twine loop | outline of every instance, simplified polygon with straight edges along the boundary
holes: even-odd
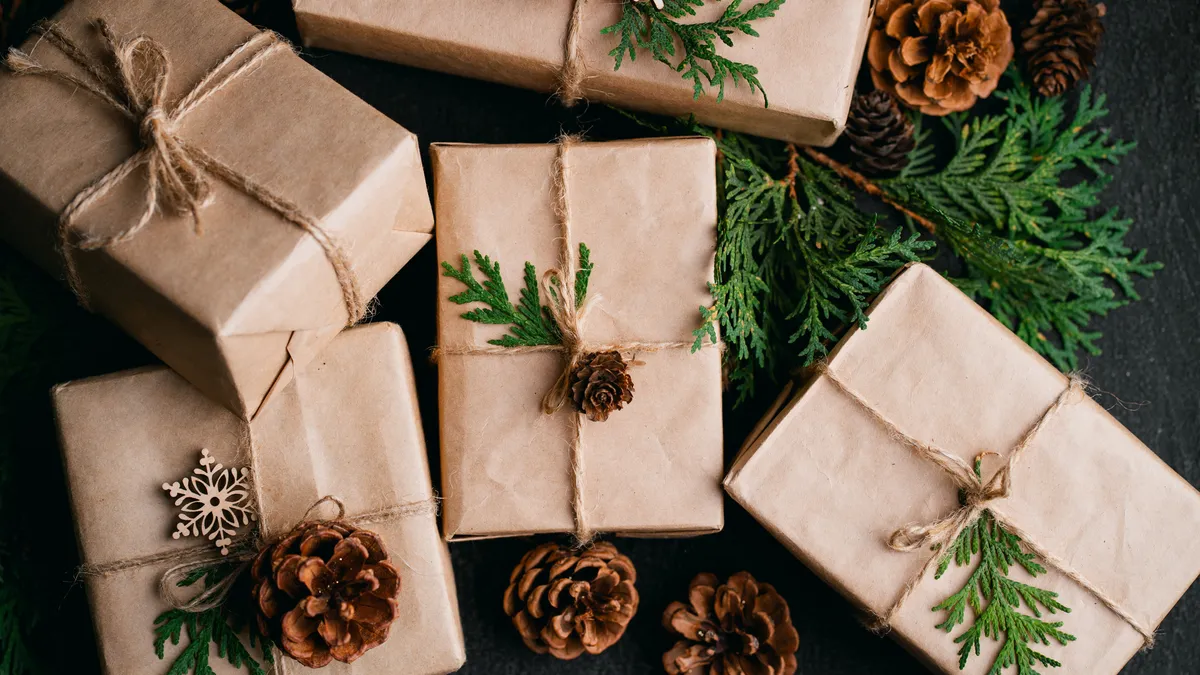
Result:
[[[143,230],[159,212],[189,216],[197,234],[202,233],[200,211],[214,200],[213,177],[219,178],[255,199],[314,238],[333,267],[341,290],[349,324],[357,323],[368,310],[346,253],[316,218],[186,140],[179,133],[183,119],[235,80],[253,71],[270,55],[291,49],[279,35],[268,31],[256,33],[208,72],[191,91],[172,104],[166,101],[172,63],[163,44],[143,35],[120,39],[103,18],[93,22],[102,39],[102,56],[90,55],[53,23],[42,23],[32,29],[76,64],[84,75],[45,66],[27,53],[12,48],[3,63],[15,75],[50,77],[92,94],[135,124],[141,148],[131,157],[78,193],[59,216],[58,239],[67,282],[85,308],[91,308],[71,249],[95,250],[126,242]],[[96,204],[141,166],[146,168],[145,204],[137,218],[111,235],[73,234],[74,225],[82,213]]]

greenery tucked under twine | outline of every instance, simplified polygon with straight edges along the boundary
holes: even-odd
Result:
[[[211,648],[215,647],[218,658],[226,660],[235,668],[244,668],[251,675],[267,675],[274,663],[274,657],[269,639],[260,633],[256,622],[237,615],[226,602],[216,607],[197,612],[180,609],[172,609],[162,613],[155,619],[154,648],[159,659],[164,659],[167,641],[176,646],[183,640],[185,647],[171,663],[165,675],[210,675],[214,673],[210,663]],[[242,568],[231,563],[220,563],[195,569],[177,583],[180,588],[189,588],[202,581],[205,589],[215,585]],[[239,635],[245,630],[248,646],[244,643]],[[252,650],[259,652],[262,663],[252,654]]]
[[[962,113],[938,119],[915,116],[917,143],[907,167],[896,177],[872,181],[818,150],[708,128],[690,121],[663,126],[642,122],[666,134],[699,133],[715,139],[720,156],[721,212],[713,306],[702,310],[705,321],[719,322],[727,348],[729,378],[739,402],[762,390],[762,378],[774,379],[821,359],[850,325],[865,326],[867,305],[896,269],[911,261],[937,254],[950,258],[948,277],[1040,353],[1066,371],[1077,368],[1079,350],[1098,355],[1100,332],[1087,328],[1092,319],[1139,298],[1133,279],[1150,276],[1162,266],[1124,244],[1131,224],[1113,208],[1094,213],[1109,178],[1105,170],[1131,150],[1134,144],[1116,140],[1096,124],[1106,115],[1105,98],[1085,88],[1075,100],[1037,98],[1016,70],[1009,70],[1006,86],[995,94],[1006,106],[996,114]],[[883,229],[879,216],[859,204],[872,196],[904,217],[907,228]],[[937,150],[945,140],[953,145],[947,154]]]
[[[636,60],[639,50],[648,50],[654,59],[667,65],[692,82],[694,98],[698,98],[705,93],[706,86],[718,87],[717,101],[723,101],[727,80],[736,86],[744,82],[752,93],[757,92],[763,96],[764,106],[770,105],[758,76],[758,69],[753,65],[732,60],[720,54],[720,43],[731,48],[738,33],[751,37],[759,37],[752,22],[772,18],[786,0],[766,0],[741,9],[744,0],[731,0],[719,17],[711,21],[689,22],[685,19],[697,16],[697,8],[702,8],[707,0],[662,0],[658,3],[623,0],[620,21],[601,30],[602,34],[616,35],[620,42],[608,53],[615,59],[614,70],[619,70],[626,56],[632,61]],[[677,56],[677,44],[683,52]]]
[[[1058,601],[1057,593],[1013,580],[1009,576],[1009,569],[1019,565],[1033,578],[1047,571],[1036,559],[1036,555],[1023,551],[1020,538],[1006,530],[986,511],[960,534],[939,560],[935,578],[940,580],[952,561],[959,567],[968,566],[977,554],[980,560],[961,588],[933,608],[935,612],[946,611],[946,619],[936,627],[948,633],[965,623],[967,607],[971,609],[974,620],[971,626],[954,640],[959,644],[959,669],[964,668],[972,654],[979,657],[983,638],[1000,641],[1001,647],[986,675],[1002,675],[1006,669],[1015,666],[1017,675],[1039,675],[1034,667],[1061,667],[1060,662],[1036,650],[1035,645],[1050,645],[1052,640],[1063,646],[1077,638],[1061,630],[1063,623],[1043,620],[1043,611],[1070,613],[1070,609]],[[975,465],[976,475],[981,477],[979,459]],[[1020,612],[1022,601],[1030,613]]]

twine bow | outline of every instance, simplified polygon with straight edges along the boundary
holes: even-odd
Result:
[[[39,24],[33,30],[82,69],[86,76],[45,66],[23,51],[10,48],[4,63],[16,75],[55,78],[92,94],[136,124],[141,148],[130,158],[79,192],[59,216],[58,239],[68,283],[86,308],[90,304],[70,248],[91,251],[127,242],[141,232],[159,212],[190,217],[198,234],[202,232],[200,211],[214,199],[212,176],[221,179],[255,199],[314,238],[322,248],[338,279],[350,324],[358,322],[368,309],[347,256],[331,235],[300,208],[185,140],[179,130],[184,119],[223,88],[252,71],[273,54],[290,50],[290,46],[274,32],[259,32],[233,51],[205,75],[193,89],[172,105],[166,99],[172,63],[163,45],[147,36],[119,38],[103,18],[94,22],[103,43],[103,59],[90,56],[55,24]],[[130,224],[111,235],[79,234],[75,243],[71,241],[74,226],[80,214],[97,203],[137,169],[146,167],[145,203],[139,216]]]
[[[826,362],[816,365],[816,371],[881,425],[894,439],[913,450],[917,456],[932,462],[948,474],[960,490],[962,505],[951,513],[926,524],[910,524],[897,529],[887,540],[888,546],[895,551],[908,552],[933,548],[935,552],[905,586],[898,597],[882,615],[877,615],[870,628],[878,632],[887,632],[897,612],[911,595],[922,578],[937,564],[943,553],[988,507],[992,501],[1011,496],[1013,469],[1046,424],[1065,406],[1074,401],[1086,399],[1086,381],[1076,373],[1069,374],[1067,386],[1011,449],[1004,464],[985,483],[977,471],[958,455],[914,438],[872,406],[833,371]],[[1038,557],[1089,592],[1142,636],[1147,650],[1155,643],[1154,631],[1122,607],[1102,589],[1072,568],[1063,560],[1035,542],[1029,534],[991,510],[997,522],[1020,539]],[[986,450],[975,457],[976,466],[981,466],[984,457],[999,454]]]

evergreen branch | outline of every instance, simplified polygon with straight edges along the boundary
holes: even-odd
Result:
[[[156,617],[154,648],[159,660],[165,659],[165,648],[168,641],[173,645],[178,645],[186,633],[186,645],[171,664],[166,675],[216,675],[210,664],[210,647],[215,646],[218,658],[224,659],[236,668],[245,668],[250,675],[267,675],[267,671],[251,654],[240,638],[241,629],[236,626],[227,606],[223,605],[200,612],[191,612],[180,609],[171,609]],[[230,564],[219,564],[194,570],[176,584],[181,587],[190,587],[203,579],[206,589],[236,571]],[[269,640],[258,632],[257,622],[246,622],[247,640],[251,649],[257,648],[268,667],[275,663]]]
[[[939,559],[935,578],[940,579],[953,561],[956,566],[967,566],[978,555],[979,561],[963,586],[931,609],[945,612],[945,619],[936,627],[948,633],[966,622],[967,608],[971,610],[975,621],[954,641],[959,644],[959,669],[964,668],[972,655],[980,655],[983,638],[1002,641],[1001,648],[989,671],[989,675],[1002,675],[1004,670],[1016,665],[1018,675],[1038,675],[1035,666],[1060,667],[1059,662],[1031,648],[1030,643],[1050,644],[1052,640],[1064,646],[1076,638],[1061,630],[1063,623],[1043,620],[1042,613],[1070,612],[1069,608],[1059,602],[1057,593],[1013,580],[1007,577],[1011,565],[1019,564],[1032,576],[1044,575],[1045,569],[1034,561],[1035,556],[1023,550],[1020,539],[1002,526],[987,510],[978,519],[961,532]],[[1022,603],[1029,613],[1021,612]]]
[[[705,86],[718,86],[717,101],[723,101],[727,79],[737,86],[744,82],[752,93],[757,92],[763,96],[764,108],[770,105],[758,76],[758,69],[752,65],[731,60],[718,53],[718,42],[732,48],[737,32],[752,37],[759,37],[751,22],[773,17],[786,0],[764,0],[739,13],[742,0],[732,0],[719,17],[713,21],[685,23],[678,20],[696,16],[696,8],[703,7],[705,0],[665,0],[661,10],[648,3],[636,3],[631,0],[623,0],[621,17],[618,22],[602,29],[601,34],[617,34],[619,44],[608,54],[614,58],[614,70],[619,70],[626,56],[632,61],[636,60],[638,50],[648,50],[653,58],[671,67],[685,79],[692,82],[694,99],[705,93]],[[684,51],[675,64],[677,41]]]
[[[481,282],[476,280],[469,257],[461,255],[461,268],[456,268],[448,262],[442,262],[443,276],[458,280],[466,286],[466,290],[450,297],[450,301],[459,304],[482,303],[487,307],[478,307],[461,314],[462,318],[479,323],[494,325],[509,325],[509,332],[500,338],[489,340],[489,344],[505,347],[554,345],[561,344],[562,338],[558,327],[543,304],[540,295],[538,275],[534,265],[526,261],[524,269],[524,286],[520,293],[520,299],[516,307],[511,303],[501,275],[499,263],[475,250],[475,264],[486,278]],[[581,306],[586,299],[587,290],[593,268],[588,247],[582,242],[579,247],[579,266],[574,279],[574,292],[577,306]]]

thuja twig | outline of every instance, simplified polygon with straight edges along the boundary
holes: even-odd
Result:
[[[907,216],[920,225],[932,234],[937,233],[937,224],[908,207],[894,198],[888,193],[862,174],[807,145],[804,150],[809,157],[820,164],[833,171],[843,178],[851,182],[864,192],[879,199],[888,205]]]

